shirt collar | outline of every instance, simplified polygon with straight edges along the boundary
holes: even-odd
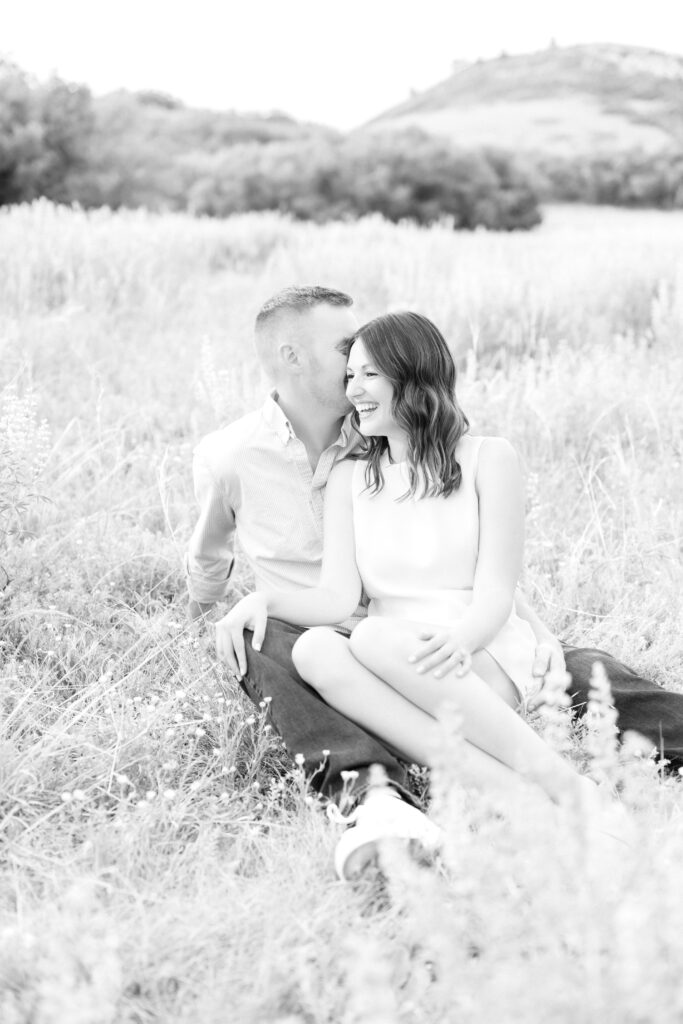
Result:
[[[269,394],[265,401],[262,412],[265,423],[271,428],[282,444],[286,445],[295,435],[290,423],[277,401],[278,396],[277,392],[274,388]]]
[[[296,437],[293,429],[278,401],[277,389],[272,389],[265,401],[262,410],[263,417],[265,422],[284,445]],[[348,448],[357,435],[352,426],[351,421],[353,411],[351,410],[344,419],[341,426],[339,439],[335,442],[342,450]]]

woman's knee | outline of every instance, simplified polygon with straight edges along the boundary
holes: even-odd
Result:
[[[344,638],[328,627],[312,627],[302,634],[293,646],[292,653],[292,660],[300,676],[320,693],[332,684],[337,674],[336,669],[345,644]]]

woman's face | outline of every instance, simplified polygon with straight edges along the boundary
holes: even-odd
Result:
[[[394,391],[392,384],[376,368],[360,337],[353,345],[350,351],[347,366],[347,381],[346,396],[355,408],[358,416],[360,432],[368,436],[386,436],[395,431],[396,425],[392,410]]]

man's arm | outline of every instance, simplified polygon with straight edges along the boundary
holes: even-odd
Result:
[[[516,588],[514,601],[515,609],[519,617],[527,621],[531,627],[537,642],[534,662],[532,671],[534,676],[541,677],[551,672],[566,672],[563,648],[559,641],[540,618],[528,602],[520,589]]]
[[[188,614],[191,619],[196,619],[207,613],[216,602],[226,597],[229,589],[229,581],[234,562],[234,543],[235,517],[230,497],[230,481],[220,481],[214,475],[204,455],[197,450],[193,463],[193,473],[195,493],[200,510],[199,517],[189,543],[186,558],[186,567],[189,597]]]

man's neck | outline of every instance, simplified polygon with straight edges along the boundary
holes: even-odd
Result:
[[[308,398],[300,401],[291,396],[283,395],[279,393],[276,399],[297,437],[305,446],[311,466],[314,470],[322,453],[338,439],[344,416],[335,416],[331,410],[318,406]]]

